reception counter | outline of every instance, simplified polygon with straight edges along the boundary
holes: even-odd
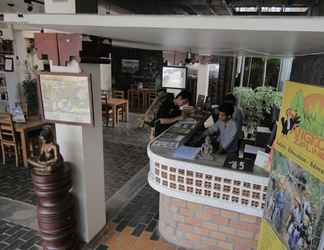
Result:
[[[151,187],[160,193],[160,209],[159,230],[163,238],[176,245],[192,249],[256,249],[257,239],[262,215],[265,204],[268,181],[268,173],[264,170],[255,166],[252,173],[244,172],[223,167],[226,157],[222,155],[215,155],[213,160],[205,160],[198,157],[191,160],[175,157],[175,148],[162,147],[154,141],[148,145],[147,151],[150,161],[150,170],[148,176],[148,181]],[[179,145],[187,139],[189,135],[182,138]],[[176,133],[172,137],[177,138]]]

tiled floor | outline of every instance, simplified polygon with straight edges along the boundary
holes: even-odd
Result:
[[[17,249],[22,250],[36,250],[41,249],[40,244],[40,238],[37,232],[28,228],[8,221],[4,219],[0,219],[0,250],[13,250]]]
[[[120,122],[118,127],[114,128],[104,127],[104,144],[105,178],[105,193],[106,201],[110,198],[128,181],[148,163],[146,148],[148,141],[148,129],[138,127],[138,120],[141,115],[130,113],[128,122]]]
[[[105,182],[106,202],[119,189],[141,169],[149,162],[146,154],[146,147],[148,140],[148,134],[147,129],[142,128],[138,128],[137,121],[140,115],[136,114],[130,113],[128,123],[121,122],[117,128],[104,128],[104,148],[105,170]],[[36,198],[33,192],[30,170],[23,168],[17,168],[11,163],[4,166],[0,165],[0,196],[24,202],[30,204],[36,205]]]
[[[102,243],[96,250],[103,250],[107,249],[112,250],[185,250],[182,248],[178,248],[161,239],[158,230],[159,204],[159,193],[154,190],[147,184],[139,194],[123,209],[119,215],[115,217],[109,231],[102,239]]]
[[[33,192],[33,190],[30,170],[25,168],[17,168],[12,164],[5,165],[7,166],[0,165],[0,196],[5,197],[16,200],[31,204],[36,205],[36,197]]]

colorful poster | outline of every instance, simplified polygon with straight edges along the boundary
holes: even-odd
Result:
[[[322,181],[324,181],[324,88],[316,86],[301,84],[287,81],[285,85],[283,101],[280,116],[280,120],[278,126],[275,148],[288,158],[296,162]]]
[[[283,243],[281,241],[277,235],[272,229],[271,225],[265,220],[263,219],[262,221],[260,235],[260,239],[258,242],[258,250],[285,250],[287,249]]]
[[[262,226],[261,236],[259,244],[259,249],[269,249],[310,250],[322,250],[324,249],[321,245],[324,240],[323,236],[324,224],[324,186],[320,180],[308,172],[302,167],[293,162],[277,151],[274,151],[272,157],[272,168],[268,190],[266,207],[264,213],[264,222]],[[279,249],[280,244],[277,241],[281,241],[282,246]],[[276,237],[272,236],[274,233]]]

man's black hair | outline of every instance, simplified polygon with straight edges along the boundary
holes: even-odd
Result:
[[[181,97],[181,99],[187,100],[190,104],[191,102],[191,97],[192,97],[190,92],[186,91],[188,90],[184,90],[180,92],[176,97],[176,98]]]
[[[219,108],[219,112],[223,112],[227,115],[225,116],[232,116],[234,112],[234,108],[233,105],[225,103],[226,104],[222,104]]]
[[[227,94],[229,95],[226,95],[224,99],[224,103],[228,103],[234,105],[236,105],[237,101],[236,97],[232,94]]]

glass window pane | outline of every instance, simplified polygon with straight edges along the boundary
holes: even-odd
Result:
[[[267,86],[271,86],[275,88],[277,87],[278,79],[280,68],[280,59],[276,59],[272,58],[274,59],[268,59],[267,64],[267,68],[265,84]]]

